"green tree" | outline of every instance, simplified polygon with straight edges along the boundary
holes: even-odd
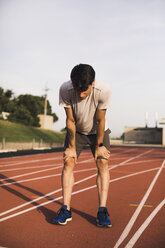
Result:
[[[4,111],[10,113],[9,120],[14,122],[18,122],[26,125],[39,127],[39,120],[38,115],[40,114],[44,114],[44,106],[45,98],[42,96],[34,96],[29,94],[21,95],[15,98],[11,98],[13,97],[13,92],[10,90],[4,91],[4,89],[0,87],[0,112]],[[55,123],[58,119],[58,118],[56,114],[52,112],[51,106],[48,100],[47,101],[47,114],[53,116],[53,120]]]
[[[33,117],[32,117],[30,112],[29,111],[25,106],[21,105],[19,107],[15,107],[14,111],[9,115],[8,119],[13,122],[16,122],[21,123],[25,125],[31,126],[39,126],[39,125],[40,124],[36,123],[35,124],[35,121]],[[38,125],[36,125],[37,124],[38,124]]]
[[[11,90],[8,90],[4,91],[4,89],[0,87],[0,114],[3,110],[3,112],[10,112],[13,108],[14,107],[12,99],[13,93]]]
[[[54,116],[53,117],[53,122],[59,121],[58,120],[58,116],[54,113],[50,115]]]

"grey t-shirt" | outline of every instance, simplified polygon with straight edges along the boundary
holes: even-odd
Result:
[[[86,99],[81,99],[77,93],[74,89],[71,81],[66,82],[62,84],[60,88],[59,101],[59,105],[64,107],[65,108],[72,108],[73,113],[76,124],[76,131],[86,135],[93,134],[97,133],[96,132],[96,121],[95,117],[97,108],[98,109],[108,109],[110,106],[111,91],[108,85],[103,82],[99,80],[95,80],[95,82],[92,88],[90,95],[85,98]],[[106,123],[105,130],[109,127],[107,125]]]

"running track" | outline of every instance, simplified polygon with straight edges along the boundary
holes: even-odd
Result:
[[[88,247],[92,248],[131,247],[140,248],[165,248],[165,242],[165,150],[156,148],[140,148],[112,147],[109,163],[109,168],[111,177],[108,201],[107,205],[109,210],[112,223],[112,228],[98,228],[96,225],[96,215],[98,206],[96,182],[96,167],[90,151],[84,150],[81,155],[75,168],[75,184],[72,199],[72,214],[73,220],[65,226],[52,225],[51,220],[56,214],[62,203],[61,190],[62,152],[7,158],[0,159],[0,247],[17,248],[52,248],[56,247],[69,248],[73,247],[77,248]]]

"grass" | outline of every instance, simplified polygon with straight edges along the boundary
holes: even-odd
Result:
[[[32,141],[34,138],[36,142],[38,142],[42,139],[43,142],[56,143],[61,143],[64,141],[65,133],[66,132],[57,132],[49,130],[46,130],[38,128],[27,126],[20,124],[2,120],[0,120],[0,141],[1,143],[4,137],[7,143],[8,142],[32,142]]]

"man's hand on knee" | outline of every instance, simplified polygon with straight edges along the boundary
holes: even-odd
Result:
[[[63,156],[64,162],[67,162],[70,158],[74,158],[76,163],[77,159],[77,157],[76,150],[73,148],[68,148],[64,151]]]
[[[97,147],[95,151],[95,159],[96,161],[98,157],[101,157],[107,159],[110,157],[110,151],[105,148],[107,147],[103,146],[100,146],[102,147]]]

